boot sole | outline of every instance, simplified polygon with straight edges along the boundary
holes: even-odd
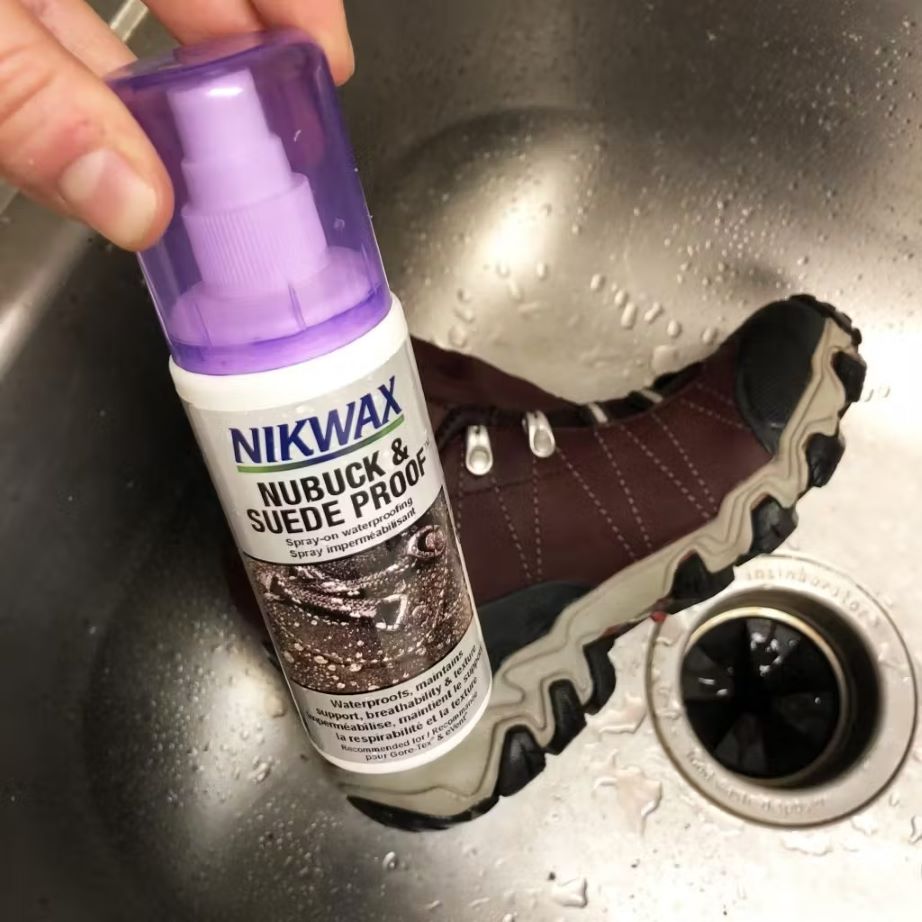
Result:
[[[717,516],[700,529],[623,570],[565,607],[545,635],[508,656],[495,672],[491,703],[472,734],[456,748],[432,765],[405,772],[374,776],[339,775],[339,782],[355,806],[376,821],[407,830],[441,829],[475,818],[493,807],[501,797],[517,793],[544,769],[546,754],[559,754],[585,726],[585,715],[597,712],[615,689],[615,672],[608,655],[616,637],[656,611],[677,611],[713,596],[732,583],[734,566],[776,549],[797,526],[795,503],[807,490],[827,484],[845,451],[838,423],[848,407],[860,397],[866,365],[857,352],[861,334],[842,313],[817,305],[828,318],[814,353],[811,379],[783,433],[776,456],[724,498]]]

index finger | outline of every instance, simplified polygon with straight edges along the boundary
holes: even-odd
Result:
[[[341,83],[348,79],[354,68],[354,58],[342,0],[219,0],[148,0],[148,5],[175,37],[185,44],[229,34],[253,31],[268,27],[290,27],[300,29],[312,37],[324,49],[336,82]]]
[[[352,75],[355,65],[354,54],[347,23],[343,0],[252,0],[253,5],[267,25],[299,28],[316,40],[326,53],[333,76],[337,83],[344,83]]]

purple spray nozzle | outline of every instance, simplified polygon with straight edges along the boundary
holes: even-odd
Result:
[[[280,138],[270,130],[250,70],[239,69],[200,84],[179,87],[168,92],[168,102],[173,113],[184,153],[181,167],[189,197],[180,212],[205,286],[226,296],[300,286],[328,264],[327,243],[307,177],[293,172]]]
[[[174,182],[177,210],[164,237],[140,258],[176,362],[189,370],[219,375],[265,370],[298,362],[337,348],[372,328],[387,313],[390,295],[323,52],[298,33],[263,33],[180,51],[159,61],[143,62],[117,72],[109,81],[154,141]]]
[[[250,70],[240,69],[199,84],[182,85],[166,93],[183,149],[182,169],[189,189],[190,205],[208,211],[228,211],[237,205],[251,203],[289,190],[294,184],[293,173],[280,138],[270,130]]]

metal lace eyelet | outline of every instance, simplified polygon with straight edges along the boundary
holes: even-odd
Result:
[[[523,424],[527,434],[530,449],[537,458],[547,458],[553,455],[556,449],[556,440],[551,426],[545,414],[540,411],[533,411],[525,413]]]
[[[493,466],[494,455],[487,427],[480,425],[468,427],[466,435],[465,466],[470,473],[475,476],[483,476],[489,473]]]
[[[644,388],[639,389],[638,393],[646,399],[652,404],[655,405],[663,401],[663,396],[655,390],[651,388],[644,387]]]
[[[606,425],[610,420],[606,412],[600,404],[596,402],[590,402],[585,405],[598,425]]]

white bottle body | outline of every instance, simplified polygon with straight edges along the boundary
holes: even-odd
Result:
[[[477,722],[488,702],[492,675],[447,503],[442,471],[399,302],[394,297],[388,316],[369,332],[332,353],[288,367],[253,374],[218,376],[187,372],[171,362],[171,371],[231,526],[294,699],[314,746],[331,762],[350,771],[377,773],[410,769],[439,757],[459,743]]]

